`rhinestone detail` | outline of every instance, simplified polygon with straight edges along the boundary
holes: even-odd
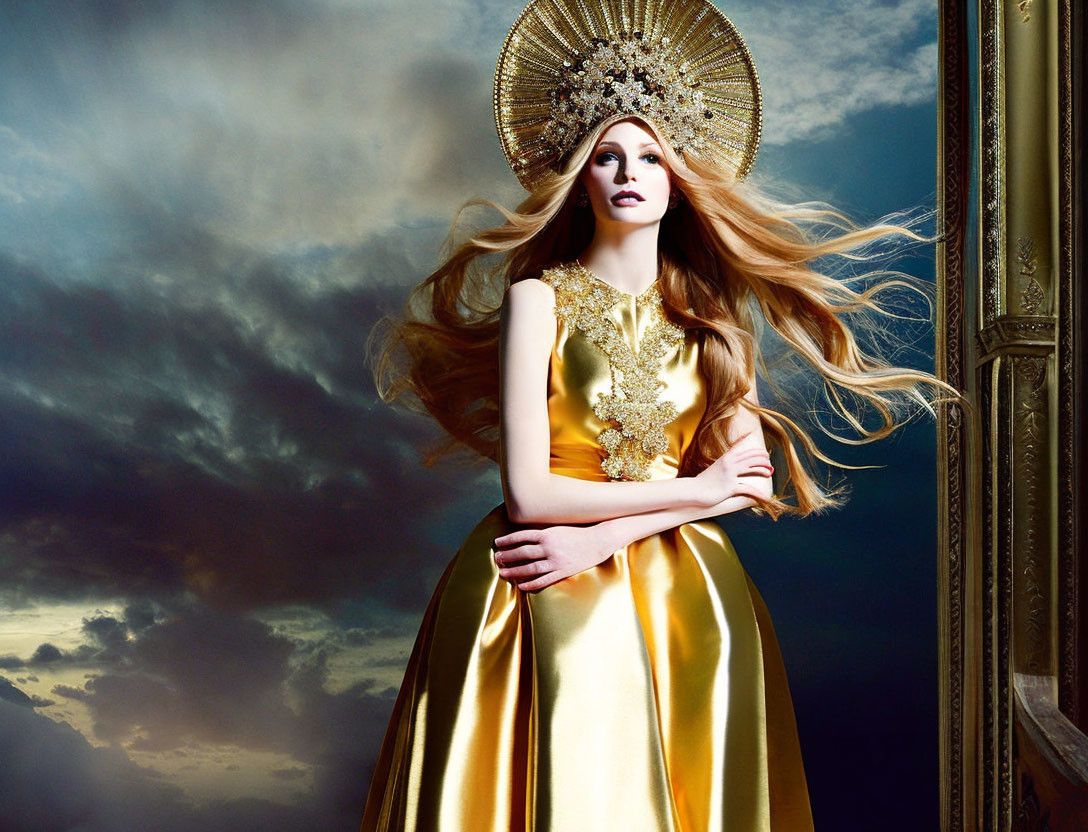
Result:
[[[637,296],[621,292],[595,275],[577,261],[545,270],[541,279],[553,287],[556,295],[555,314],[584,333],[608,357],[612,382],[611,394],[600,393],[593,409],[598,418],[609,425],[597,437],[606,454],[600,467],[613,480],[649,480],[651,464],[669,448],[664,428],[678,417],[678,410],[672,401],[658,399],[659,391],[665,386],[658,376],[662,358],[685,339],[685,331],[666,318],[657,280]],[[610,309],[626,297],[653,318],[634,352],[616,321],[608,315]]]
[[[549,119],[541,136],[559,158],[571,150],[590,128],[604,118],[619,113],[645,114],[662,128],[677,151],[688,149],[696,152],[713,136],[706,123],[714,114],[703,102],[700,80],[689,72],[682,50],[669,45],[668,37],[655,41],[636,31],[618,39],[593,38],[586,54],[564,62],[558,74],[556,88],[550,91]]]

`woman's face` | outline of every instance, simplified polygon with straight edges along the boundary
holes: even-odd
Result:
[[[599,139],[591,157],[580,175],[580,181],[588,193],[591,205],[598,222],[611,222],[645,224],[658,223],[667,210],[670,193],[670,179],[660,146],[651,132],[636,121],[621,121],[609,126]],[[634,193],[630,197],[623,193]]]

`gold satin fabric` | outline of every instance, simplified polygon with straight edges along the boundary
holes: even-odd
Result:
[[[812,832],[812,820],[790,694],[770,616],[723,530],[713,521],[692,522],[628,545],[601,564],[541,590],[525,593],[498,577],[492,539],[516,528],[500,504],[475,526],[445,570],[424,615],[370,785],[361,831],[427,832]],[[604,427],[591,410],[598,393],[612,390],[607,357],[583,334],[560,319],[550,370],[551,471],[567,476],[605,481],[597,435]],[[662,397],[674,401],[681,415],[666,428],[671,448],[656,461],[652,478],[672,477],[706,407],[696,338],[690,331],[684,344],[662,359]],[[608,311],[633,347],[648,323],[631,294]]]

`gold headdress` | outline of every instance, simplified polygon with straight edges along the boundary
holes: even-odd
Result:
[[[708,0],[532,0],[517,18],[503,44],[495,73],[494,114],[504,154],[521,183],[530,191],[548,169],[558,170],[568,153],[603,119],[622,113],[643,116],[661,130],[676,150],[730,166],[739,178],[746,176],[754,160],[761,132],[761,100],[758,78],[750,53],[735,26]]]

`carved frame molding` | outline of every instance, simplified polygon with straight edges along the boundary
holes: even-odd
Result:
[[[1066,827],[1050,807],[1088,806],[1088,738],[1079,728],[1088,718],[1079,712],[1087,679],[1078,678],[1079,642],[1076,489],[1074,272],[1079,269],[1074,242],[1073,14],[1070,0],[941,0],[937,193],[939,214],[937,374],[967,394],[971,409],[943,406],[938,419],[940,766],[940,814],[944,832]]]

